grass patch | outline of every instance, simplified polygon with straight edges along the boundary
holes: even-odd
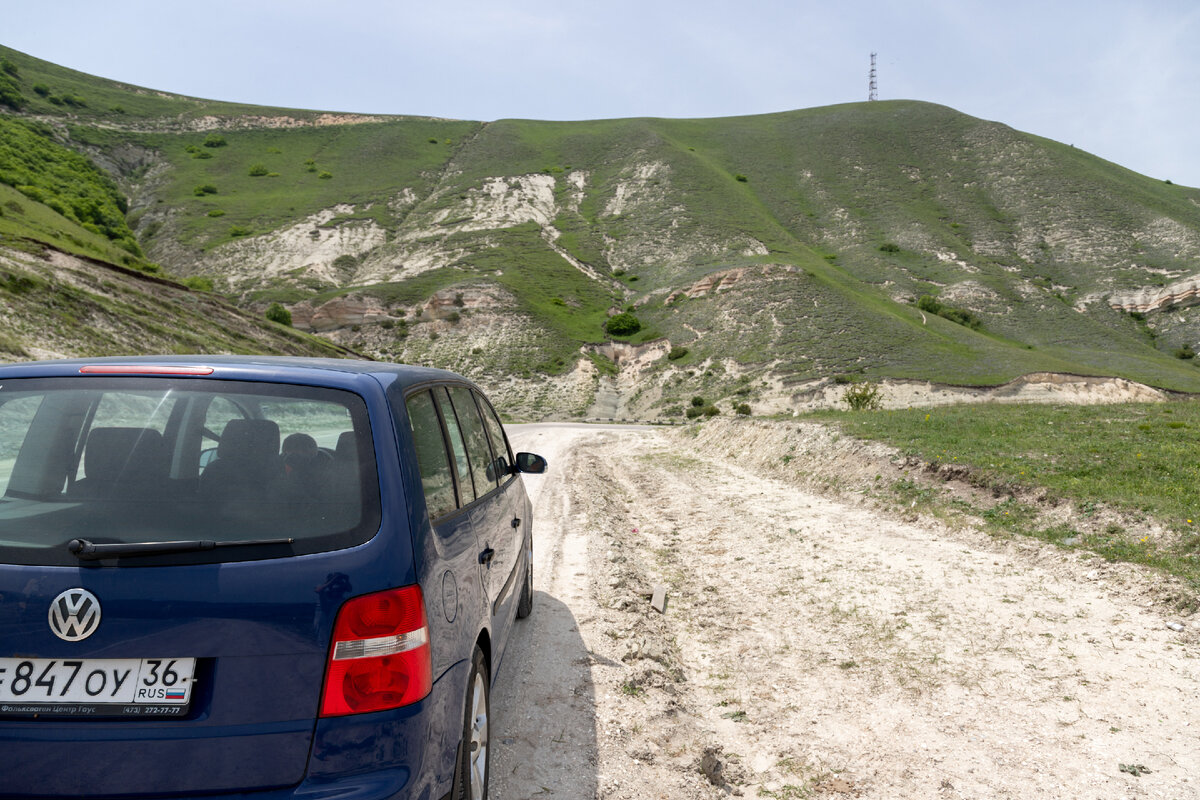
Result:
[[[932,409],[912,409],[863,414],[835,411],[814,412],[810,418],[836,423],[844,432],[865,439],[883,441],[931,465],[962,470],[972,482],[1009,494],[1009,498],[977,513],[994,532],[1028,535],[1060,545],[1087,548],[1110,560],[1142,564],[1170,572],[1200,589],[1200,463],[1195,456],[1200,439],[1200,400],[1167,403],[1088,406],[1018,405],[966,405]],[[1129,534],[1117,522],[1098,527],[1089,519],[1102,507],[1137,519],[1154,518],[1171,532],[1159,540]],[[1078,511],[1078,523],[1044,526],[1037,503],[1023,498],[1040,496],[1070,500]],[[902,500],[930,500],[926,489],[906,480],[897,491]]]

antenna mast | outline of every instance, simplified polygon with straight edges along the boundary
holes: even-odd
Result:
[[[878,100],[877,85],[876,55],[874,51],[870,55],[869,88],[869,94],[868,101],[874,101]]]

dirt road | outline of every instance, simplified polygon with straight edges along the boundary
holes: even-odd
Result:
[[[535,424],[512,428],[514,443],[549,458],[551,473],[526,479],[535,504],[535,611],[516,633],[493,694],[492,798],[608,798],[835,797],[898,798],[1200,798],[1200,622],[1172,617],[1151,600],[1135,573],[1034,544],[997,542],[978,532],[896,519],[864,503],[811,493],[795,482],[737,464],[737,425],[706,441],[672,430]],[[650,608],[654,587],[666,587],[666,613]]]

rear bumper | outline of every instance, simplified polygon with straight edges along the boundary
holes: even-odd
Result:
[[[434,800],[450,792],[457,744],[461,733],[463,694],[469,664],[463,662],[443,674],[423,701],[403,708],[369,714],[323,719],[298,731],[295,723],[267,726],[219,728],[162,727],[134,722],[118,726],[83,721],[69,725],[19,720],[0,723],[0,793],[6,798],[35,800],[121,797],[160,800],[185,794],[201,794],[208,800],[228,800],[251,797],[261,800]],[[307,754],[307,769],[301,782],[288,786],[270,785],[268,777],[303,764]],[[253,786],[221,783],[256,766],[261,777]],[[199,750],[214,754],[190,763],[186,754]]]

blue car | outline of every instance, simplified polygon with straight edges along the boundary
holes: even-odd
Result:
[[[369,362],[249,357],[142,358],[20,363],[0,367],[0,796],[7,798],[157,798],[187,796],[360,800],[380,798],[486,798],[488,777],[490,688],[516,622],[532,610],[532,513],[520,473],[544,472],[544,458],[512,451],[499,417],[477,386],[447,371]]]

